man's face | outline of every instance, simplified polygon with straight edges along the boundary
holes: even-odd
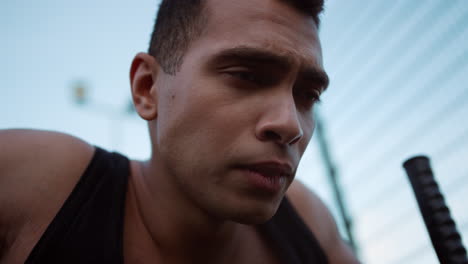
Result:
[[[208,24],[201,36],[193,41],[185,55],[179,72],[173,76],[159,72],[157,79],[158,116],[155,122],[155,132],[151,136],[154,144],[153,155],[163,172],[167,174],[181,193],[197,206],[215,217],[247,223],[258,223],[267,220],[273,215],[293,178],[297,167],[314,130],[314,125],[312,109],[316,98],[327,82],[322,69],[321,49],[313,19],[276,0],[212,0],[207,3]]]

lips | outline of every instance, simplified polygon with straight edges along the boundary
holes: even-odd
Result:
[[[248,165],[240,166],[244,169],[246,169],[257,173],[265,177],[271,178],[288,177],[292,177],[293,173],[293,171],[292,167],[287,164],[275,162],[263,162],[261,163],[257,163]]]
[[[260,162],[262,163],[257,163],[240,166],[237,168],[242,171],[250,185],[252,187],[258,192],[271,194],[276,195],[282,190],[284,190],[285,184],[288,179],[292,179],[293,175],[293,168],[286,163],[274,162]]]

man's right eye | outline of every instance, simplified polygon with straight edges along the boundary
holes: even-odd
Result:
[[[228,72],[228,74],[232,76],[241,80],[242,80],[255,83],[260,83],[260,78],[254,73],[250,71],[234,71],[232,72]]]

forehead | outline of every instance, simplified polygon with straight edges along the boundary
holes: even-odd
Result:
[[[240,46],[262,49],[282,56],[286,56],[298,64],[305,64],[316,67],[322,67],[322,55],[316,27],[312,17],[304,14],[292,7],[278,0],[206,0],[205,13],[208,18],[208,22],[201,36],[192,43],[190,50],[196,50],[201,56]]]

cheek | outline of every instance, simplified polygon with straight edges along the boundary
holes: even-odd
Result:
[[[161,104],[159,105],[158,126],[159,133],[158,144],[163,145],[167,148],[177,148],[176,152],[182,152],[181,155],[207,155],[211,152],[217,152],[213,155],[219,155],[220,151],[229,152],[240,137],[244,137],[252,128],[258,103],[242,93],[235,89],[231,89],[217,79],[211,78],[202,78],[194,79],[187,77],[183,80],[172,83],[167,90],[161,92]]]
[[[160,146],[164,146],[166,150],[174,155],[184,156],[191,159],[197,160],[208,155],[219,155],[219,153],[228,150],[234,139],[238,137],[240,123],[238,119],[234,120],[234,116],[230,114],[228,107],[224,107],[212,101],[207,97],[199,94],[193,96],[187,100],[182,100],[182,97],[176,97],[169,109],[161,113],[158,126],[159,132],[158,142]]]

